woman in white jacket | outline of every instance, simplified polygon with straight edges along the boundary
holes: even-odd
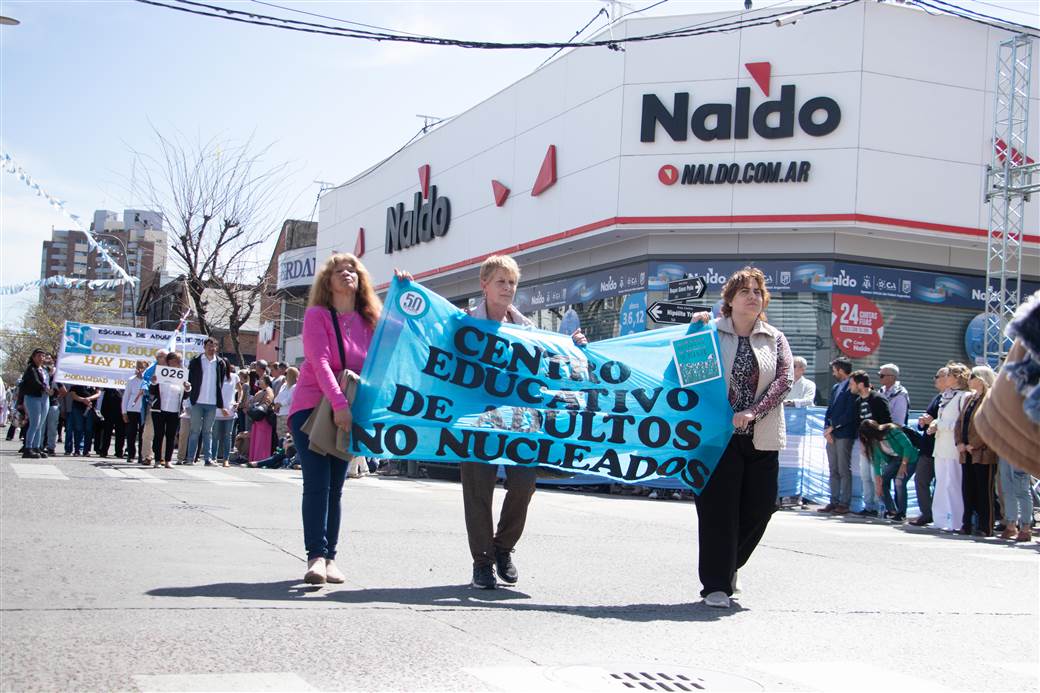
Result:
[[[949,363],[946,368],[947,375],[937,418],[929,425],[929,432],[935,435],[934,459],[936,484],[933,502],[934,527],[949,531],[953,531],[961,526],[963,511],[962,482],[962,471],[955,438],[955,427],[964,405],[964,399],[968,392],[968,382],[972,373],[964,363]]]

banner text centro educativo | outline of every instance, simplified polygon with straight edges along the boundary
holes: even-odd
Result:
[[[166,331],[107,325],[100,325],[66,321],[56,367],[55,381],[72,385],[84,385],[105,388],[123,388],[129,378],[133,376],[135,365],[138,360],[153,362],[155,354],[159,349],[166,349],[173,333]],[[203,351],[204,335],[190,333],[184,338],[179,332],[176,336],[177,351],[182,354],[185,362]]]
[[[443,462],[460,462],[553,467],[560,471],[595,475],[610,483],[672,478],[699,493],[708,481],[732,433],[732,414],[718,357],[717,332],[699,323],[637,333],[576,347],[569,336],[473,318],[419,283],[394,279],[366,359],[353,411],[352,452],[358,455]]]

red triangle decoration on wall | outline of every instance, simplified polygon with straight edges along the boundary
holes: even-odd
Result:
[[[491,181],[496,206],[499,207],[503,206],[510,193],[510,189],[495,179]]]
[[[531,196],[537,196],[555,184],[557,179],[556,174],[556,149],[555,145],[549,145],[548,150],[544,158],[536,180],[533,186]]]
[[[353,253],[357,258],[361,258],[365,252],[365,232],[362,226],[359,230],[356,240]]]
[[[418,168],[419,177],[423,199],[428,199],[429,195],[430,171],[430,164],[426,164]]]
[[[744,64],[747,70],[766,96],[769,96],[770,91],[771,71],[771,63],[767,62],[755,62]]]

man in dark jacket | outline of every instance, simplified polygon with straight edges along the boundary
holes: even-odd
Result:
[[[841,514],[849,513],[852,491],[852,478],[851,463],[853,444],[856,438],[859,420],[855,397],[849,388],[849,376],[852,371],[851,361],[844,357],[838,357],[830,363],[833,377],[838,382],[832,387],[829,404],[825,416],[825,426],[824,435],[827,442],[827,452],[829,464],[830,488],[830,502],[817,512]]]
[[[857,370],[850,375],[850,390],[855,394],[858,417],[857,432],[859,423],[871,419],[880,424],[892,423],[892,419],[890,407],[887,399],[871,387],[869,376],[864,370]],[[883,500],[876,492],[873,462],[864,451],[862,445],[854,444],[854,469],[858,467],[858,471],[861,481],[862,498],[864,504],[862,509],[853,513],[862,516],[873,516],[884,510]]]
[[[206,466],[212,465],[211,439],[216,410],[223,407],[221,386],[226,377],[227,363],[217,355],[217,342],[211,337],[207,337],[204,342],[204,352],[191,360],[188,369],[188,381],[191,386],[189,397],[191,405],[190,427],[185,464],[194,464],[201,441],[202,451]]]
[[[934,434],[929,434],[927,429],[932,421],[938,417],[941,394],[947,385],[948,371],[945,367],[937,371],[934,380],[934,384],[938,392],[929,405],[925,414],[918,419],[917,427],[922,433],[919,449],[919,455],[914,477],[914,482],[918,505],[921,513],[919,517],[909,523],[916,526],[923,526],[933,522],[932,509],[932,494],[931,485],[934,478],[934,451],[935,439]]]
[[[879,424],[892,423],[891,411],[887,400],[878,392],[871,387],[869,375],[864,370],[859,370],[852,373],[850,377],[851,381],[850,386],[851,390],[856,396],[856,402],[858,414],[857,431],[858,433],[858,423],[871,418]]]

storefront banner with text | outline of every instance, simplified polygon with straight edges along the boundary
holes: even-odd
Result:
[[[705,486],[732,434],[732,413],[718,362],[718,341],[714,328],[701,324],[653,330],[594,343],[579,349],[568,336],[473,318],[418,283],[394,279],[361,376],[362,381],[353,408],[352,452],[359,455],[443,462],[467,461],[551,467],[564,472],[581,472],[620,482],[673,478],[699,493]],[[680,362],[688,373],[697,373],[695,385],[680,386],[673,342],[697,334],[707,348],[685,349]],[[704,364],[689,362],[703,354]]]
[[[57,363],[55,380],[62,383],[84,385],[106,388],[123,388],[129,378],[133,376],[136,360],[153,362],[156,351],[167,348],[172,333],[168,331],[120,326],[100,325],[66,321]],[[204,335],[188,333],[185,337],[179,332],[176,337],[177,351],[181,353],[185,363],[192,357],[203,352]]]

